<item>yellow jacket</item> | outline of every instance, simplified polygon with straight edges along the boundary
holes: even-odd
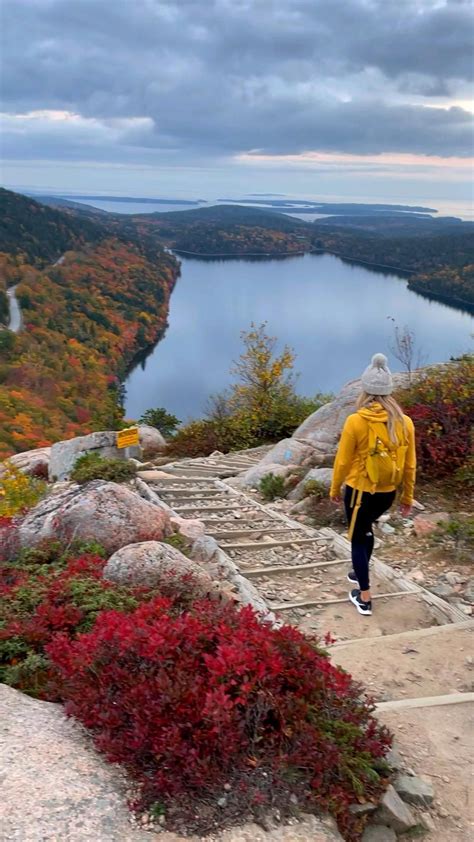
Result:
[[[389,419],[387,413],[378,402],[374,402],[370,407],[362,409],[347,418],[342,431],[334,466],[330,497],[336,497],[341,495],[341,485],[346,484],[358,490],[367,491],[373,491],[373,486],[366,474],[365,465],[368,453],[368,425],[365,420],[371,420],[379,422],[385,422]],[[416,472],[415,432],[412,420],[405,415],[406,436],[407,448],[401,491],[401,503],[412,505]],[[395,490],[395,485],[377,487],[376,492],[387,492]],[[397,428],[397,436],[400,442],[404,442],[401,424]]]

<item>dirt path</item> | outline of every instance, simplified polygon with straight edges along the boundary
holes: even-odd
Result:
[[[432,782],[436,795],[435,801],[428,815],[432,823],[431,831],[423,838],[432,842],[467,842],[474,836],[474,767],[472,759],[474,755],[474,705],[470,703],[450,706],[425,708],[395,712],[380,712],[379,717],[396,735],[398,747],[406,764]]]

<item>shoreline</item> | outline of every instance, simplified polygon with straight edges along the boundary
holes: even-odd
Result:
[[[231,254],[227,253],[207,253],[190,251],[178,248],[174,248],[170,250],[176,254],[189,255],[193,258],[199,258],[206,259],[211,258],[230,259],[244,259],[252,257],[259,257],[273,259],[280,257],[299,257],[309,254],[329,254],[339,258],[348,262],[383,269],[389,269],[397,273],[403,273],[403,275],[411,275],[416,274],[415,270],[396,266],[389,264],[384,264],[372,261],[368,261],[338,252],[323,248],[302,249],[301,251],[289,252],[266,252],[252,253],[244,252]]]
[[[408,288],[413,292],[426,298],[434,300],[451,306],[455,309],[462,311],[474,316],[474,304],[466,300],[448,296],[437,292],[419,289],[414,285],[413,285],[408,282]]]

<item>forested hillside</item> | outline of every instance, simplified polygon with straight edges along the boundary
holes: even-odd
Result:
[[[345,230],[335,227],[317,225],[312,240],[313,247],[322,251],[328,251],[350,259],[401,269],[410,272],[409,287],[427,296],[433,295],[442,296],[445,300],[474,311],[474,232],[472,226],[458,226],[449,233],[441,232],[437,235],[421,236],[378,236],[358,230]]]
[[[472,254],[467,265],[457,266],[446,265],[427,273],[420,272],[411,277],[408,284],[409,288],[428,297],[439,298],[448,302],[464,304],[467,310],[474,313],[474,257]]]
[[[24,328],[18,335],[0,329],[0,456],[105,427],[116,426],[121,416],[119,397],[120,378],[135,354],[158,340],[166,328],[169,298],[179,271],[177,261],[159,248],[140,242],[138,236],[129,241],[86,219],[86,226],[77,225],[77,218],[45,208],[39,217],[44,222],[38,227],[37,203],[9,194],[7,200],[9,219],[22,219],[16,243],[10,223],[8,238],[0,240],[0,277],[4,286],[17,283],[17,296],[22,309]],[[60,265],[45,265],[47,251],[56,259],[67,242],[76,244],[66,250],[64,260]],[[35,252],[34,245],[42,230],[45,234],[46,244],[39,243]],[[29,262],[23,245],[24,238],[28,244]]]
[[[204,255],[213,254],[236,256],[256,254],[278,255],[313,250],[328,251],[350,259],[404,270],[410,273],[410,287],[423,295],[440,297],[453,305],[472,310],[474,306],[474,224],[454,218],[439,218],[406,213],[360,213],[349,216],[328,217],[311,223],[270,210],[234,205],[221,205],[186,211],[139,215],[120,221],[115,217],[114,224],[126,229],[131,237],[136,229],[143,238],[158,238],[165,244],[179,251]]]
[[[85,217],[49,208],[25,196],[0,188],[0,251],[17,256],[21,262],[41,267],[47,263],[55,262],[66,250],[78,247],[86,243],[96,243],[106,235],[106,229]]]

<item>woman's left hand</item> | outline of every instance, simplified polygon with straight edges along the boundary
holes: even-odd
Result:
[[[335,505],[339,505],[342,501],[342,498],[339,496],[334,496],[330,498],[332,503]]]
[[[403,518],[409,518],[412,512],[412,506],[408,504],[403,504],[403,502],[400,506],[400,512]]]

